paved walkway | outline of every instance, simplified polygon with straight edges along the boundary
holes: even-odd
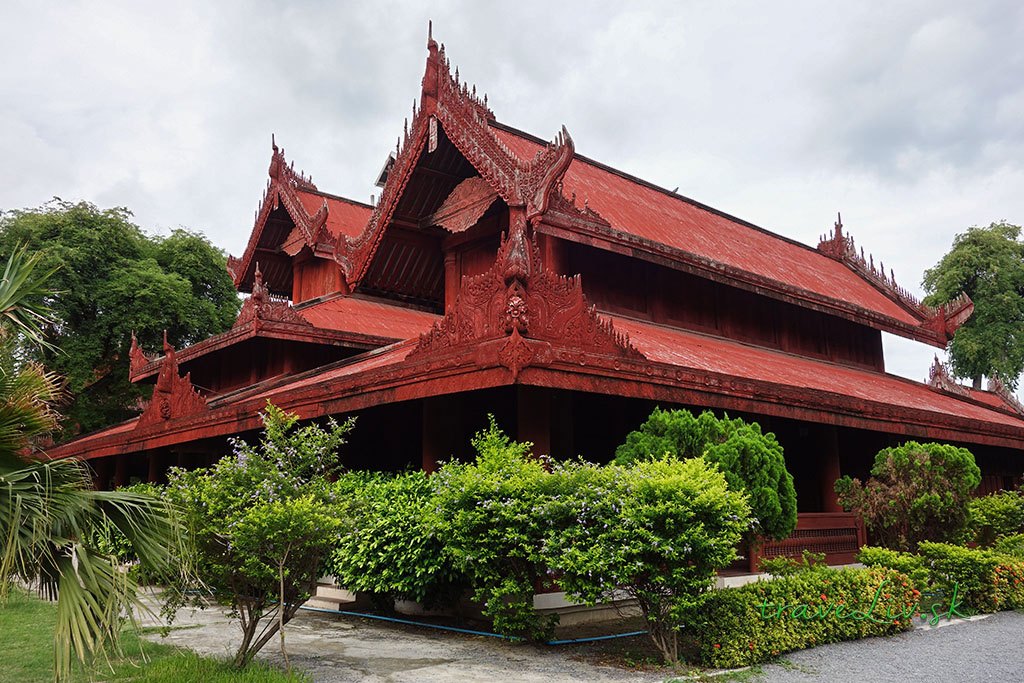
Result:
[[[492,638],[441,632],[357,618],[302,612],[287,626],[287,647],[293,667],[309,672],[316,683],[400,683],[521,681],[525,683],[630,682],[651,683],[677,679],[667,672],[635,672],[583,661],[584,646],[562,647],[518,645]],[[943,683],[983,681],[1024,682],[1024,612],[1006,612],[967,622],[954,622],[935,629],[924,628],[889,638],[877,638],[830,645],[786,655],[780,662],[743,675],[744,680],[772,683],[823,681],[842,683],[939,681]],[[176,621],[176,627],[165,641],[204,653],[228,658],[241,637],[237,625],[216,608],[201,611],[183,610]],[[283,663],[276,639],[260,653],[260,658],[279,664]]]

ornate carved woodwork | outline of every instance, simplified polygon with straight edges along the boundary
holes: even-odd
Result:
[[[312,327],[311,323],[294,310],[286,301],[273,299],[263,282],[262,275],[257,262],[254,277],[254,282],[251,295],[244,301],[233,327],[238,327],[252,323],[257,329],[261,322],[280,322]]]
[[[552,200],[557,186],[574,156],[574,144],[564,125],[554,141],[540,151],[530,160],[522,160],[503,143],[488,124],[495,119],[484,98],[477,97],[475,88],[461,82],[456,68],[454,76],[443,47],[430,38],[428,42],[428,55],[419,108],[414,104],[411,124],[406,122],[404,135],[399,138],[395,154],[395,162],[388,175],[380,200],[363,233],[355,239],[339,238],[335,257],[344,270],[347,281],[355,285],[363,280],[388,224],[393,221],[396,207],[422,154],[437,148],[433,139],[438,123],[442,126],[447,137],[492,189],[511,207],[524,207],[526,220],[532,224],[540,219]]]
[[[888,276],[883,262],[876,267],[872,254],[865,257],[863,247],[858,253],[852,236],[844,233],[840,215],[828,236],[822,235],[818,245],[819,251],[845,264],[877,287],[881,291],[922,319],[921,327],[930,330],[941,340],[951,339],[956,330],[969,318],[973,311],[973,301],[963,292],[953,300],[941,306],[935,307],[926,305],[904,288],[897,284],[893,271],[890,268]]]
[[[479,177],[471,177],[459,183],[434,213],[420,223],[424,226],[439,226],[451,233],[459,233],[465,231],[477,223],[498,197],[498,193],[492,189],[486,181]]]
[[[272,141],[272,156],[268,172],[269,177],[265,191],[255,215],[253,232],[242,258],[228,257],[227,267],[237,287],[242,284],[254,263],[264,229],[271,213],[283,206],[295,227],[285,240],[285,252],[292,257],[306,245],[313,253],[321,257],[334,258],[338,239],[326,228],[329,210],[327,201],[323,198],[320,208],[311,215],[302,203],[297,193],[301,191],[314,192],[318,191],[311,178],[300,172],[295,171],[294,165],[287,162],[283,150]]]
[[[129,372],[130,378],[137,374],[148,364],[154,360],[146,354],[138,343],[136,336],[133,331],[131,335],[131,344],[129,354],[130,367]]]
[[[970,393],[969,389],[961,385],[954,380],[950,374],[946,365],[940,362],[936,354],[929,370],[928,384],[933,388],[960,396],[969,397]]]
[[[644,357],[629,342],[627,335],[615,330],[609,320],[602,318],[586,300],[579,276],[569,277],[558,275],[543,267],[536,240],[527,240],[526,211],[513,211],[509,233],[504,235],[494,265],[482,274],[463,278],[454,304],[442,320],[420,338],[409,359],[462,347],[471,347],[490,339],[505,339],[497,352],[498,361],[517,378],[521,370],[542,356],[551,356],[551,347],[566,347],[577,352],[636,359]]]
[[[996,377],[992,377],[988,379],[987,390],[999,396],[1008,406],[1014,412],[1019,415],[1024,416],[1024,406],[1008,388]]]
[[[164,357],[151,400],[138,420],[135,429],[145,429],[160,425],[170,420],[191,416],[209,411],[206,401],[191,384],[190,373],[186,373],[184,377],[179,376],[174,347],[168,343],[165,332],[163,345]]]

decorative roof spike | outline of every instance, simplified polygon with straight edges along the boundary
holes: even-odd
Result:
[[[428,39],[427,43],[428,49],[434,41],[432,35],[432,20],[428,19]]]
[[[842,239],[842,229],[843,227],[841,217],[841,212],[837,212],[837,220],[834,225],[836,239]]]
[[[278,147],[277,147],[274,133],[272,133],[272,149],[273,153],[278,151]]]

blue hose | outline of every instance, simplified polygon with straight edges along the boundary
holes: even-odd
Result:
[[[503,639],[511,641],[521,641],[523,638],[487,632],[421,622],[360,612],[336,610],[323,608],[303,606],[299,609],[316,612],[359,617],[441,630]],[[642,635],[646,634],[646,631],[635,631],[626,633],[573,639],[547,641],[545,644],[552,646],[590,642]]]

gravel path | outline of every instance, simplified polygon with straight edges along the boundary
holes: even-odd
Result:
[[[751,676],[753,681],[769,683],[805,683],[811,681],[828,681],[834,683],[864,683],[882,681],[897,683],[923,681],[935,683],[986,682],[1024,682],[1024,612],[1002,612],[968,621],[948,622],[937,628],[920,627],[910,632],[887,638],[875,638],[834,644],[787,654],[781,664],[763,665],[760,675]]]
[[[287,647],[293,667],[309,672],[316,683],[400,683],[521,681],[525,683],[651,683],[679,679],[668,672],[637,672],[583,661],[584,646],[562,647],[516,645],[492,638],[447,633],[356,618],[301,612],[287,628]],[[786,655],[780,662],[738,675],[743,680],[770,683],[803,683],[809,681],[827,681],[836,683],[909,682],[920,681],[951,683],[983,681],[1024,682],[1024,612],[1005,612],[964,622],[946,622],[939,628],[922,628],[890,638],[875,638],[824,646]],[[174,629],[164,641],[223,658],[231,655],[240,635],[237,626],[218,609],[181,611]],[[258,657],[281,665],[283,661],[275,640]]]

